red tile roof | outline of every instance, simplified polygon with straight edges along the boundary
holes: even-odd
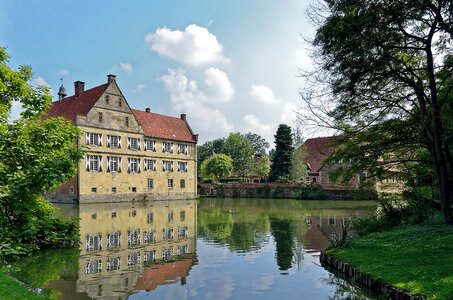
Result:
[[[109,84],[107,83],[85,91],[78,97],[75,97],[75,95],[63,98],[59,101],[52,102],[52,106],[48,109],[46,114],[41,118],[44,120],[48,118],[57,117],[63,117],[71,121],[75,126],[76,122],[76,114],[86,115],[96,102],[100,98],[107,88]]]
[[[333,152],[333,143],[335,139],[334,135],[329,137],[323,137],[307,139],[304,144],[306,148],[307,153],[306,154],[305,162],[310,168],[312,172],[318,172],[323,165],[324,160],[331,156]]]
[[[173,117],[162,115],[156,113],[148,112],[132,109],[132,111],[136,118],[139,123],[142,127],[146,136],[161,138],[166,139],[193,142],[197,142],[197,136],[193,134],[192,130],[186,121],[182,118]]]
[[[172,284],[176,283],[178,279],[188,276],[190,270],[194,262],[192,258],[186,258],[186,259],[170,262],[163,264],[158,264],[148,268],[144,269],[135,287],[135,290],[154,290],[160,285]]]

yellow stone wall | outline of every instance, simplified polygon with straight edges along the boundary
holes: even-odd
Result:
[[[78,144],[87,148],[87,155],[102,156],[102,171],[86,171],[86,157],[79,162],[78,187],[79,202],[123,201],[148,199],[189,198],[196,197],[197,186],[196,179],[196,143],[182,142],[149,137],[156,141],[156,151],[145,151],[144,142],[145,136],[142,129],[135,118],[119,88],[115,83],[110,85],[106,91],[89,112],[86,116],[77,116],[77,126],[83,132]],[[122,158],[122,172],[107,172],[107,156],[117,156]],[[102,146],[86,145],[85,135],[86,132],[102,134]],[[140,158],[140,173],[127,173],[127,158]],[[107,147],[107,135],[121,136],[121,148],[113,148]],[[140,150],[128,149],[127,144],[128,137],[140,139]],[[157,167],[155,171],[144,171],[144,159],[156,160]],[[162,160],[169,160],[174,162],[174,172],[162,171]],[[162,152],[162,141],[174,143],[174,149],[173,153]],[[184,143],[188,145],[188,154],[177,154],[177,143]],[[178,172],[177,167],[178,162],[188,162],[188,172]],[[153,179],[153,189],[147,188],[148,178]],[[170,189],[168,185],[168,179],[173,179],[174,186]],[[185,179],[185,187],[181,189],[180,184],[181,179]],[[129,117],[129,126],[126,126],[125,117]],[[112,193],[112,187],[116,187],[116,193]],[[102,121],[99,120],[99,113],[102,113]],[[106,98],[107,94],[109,99],[107,104]]]

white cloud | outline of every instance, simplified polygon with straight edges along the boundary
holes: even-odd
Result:
[[[142,84],[138,84],[135,89],[137,91],[141,91],[145,89],[146,88],[146,84],[140,83]]]
[[[279,102],[275,97],[273,91],[268,87],[264,85],[252,85],[251,88],[250,92],[251,96],[255,98],[258,101],[267,104],[275,104]]]
[[[259,119],[255,116],[251,114],[249,114],[244,116],[243,120],[245,124],[244,132],[250,132],[258,134],[264,138],[264,139],[270,143],[272,143],[274,139],[273,134],[274,136],[274,131],[276,131],[275,127],[276,128],[275,124],[267,124],[261,123]]]
[[[49,88],[50,95],[51,94],[53,94],[53,91],[50,86],[45,80],[43,77],[39,76],[37,77],[33,80],[33,83],[37,86],[45,86]]]
[[[10,111],[10,121],[13,121],[19,118],[20,114],[23,110],[22,105],[19,101],[13,101],[12,104]]]
[[[229,102],[234,93],[234,90],[232,85],[228,78],[226,73],[216,68],[210,68],[205,71],[205,77],[206,91],[207,97],[210,102],[216,103],[225,102]]]
[[[145,40],[151,50],[156,52],[163,56],[171,58],[189,65],[197,66],[209,63],[228,62],[228,58],[225,57],[223,53],[223,47],[217,40],[216,36],[211,33],[205,28],[193,24],[186,27],[184,31],[177,30],[173,30],[166,28],[159,28],[155,31],[146,35]]]
[[[120,63],[120,67],[121,71],[128,73],[131,73],[133,69],[131,64],[129,63]]]
[[[293,104],[291,103],[286,103],[283,108],[281,113],[280,122],[284,123],[290,126],[294,125],[293,124],[296,120],[296,112],[298,108]]]
[[[225,136],[235,128],[230,124],[220,110],[209,106],[214,102],[211,102],[204,92],[199,90],[197,83],[193,80],[189,80],[183,70],[177,70],[169,69],[167,74],[163,75],[160,79],[164,84],[165,88],[169,93],[173,109],[175,113],[186,113],[189,119],[193,130],[201,135],[201,142],[217,138],[221,136]]]
[[[69,75],[69,71],[66,69],[60,69],[58,73],[59,73],[60,76],[65,76]]]

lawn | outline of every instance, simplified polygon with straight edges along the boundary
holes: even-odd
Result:
[[[28,290],[28,289],[4,273],[0,272],[0,299],[20,299],[41,300],[45,298]]]
[[[363,272],[368,273],[376,279],[380,279],[413,295],[417,295],[427,299],[453,299],[453,227],[438,223],[412,226],[403,226],[387,232],[375,233],[355,239],[352,243],[351,248],[339,249],[332,249],[326,252],[333,255]]]

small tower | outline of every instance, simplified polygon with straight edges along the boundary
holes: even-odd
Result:
[[[67,94],[65,89],[63,85],[63,80],[61,77],[61,85],[59,89],[58,95],[58,99],[59,101],[63,98],[67,96]]]

